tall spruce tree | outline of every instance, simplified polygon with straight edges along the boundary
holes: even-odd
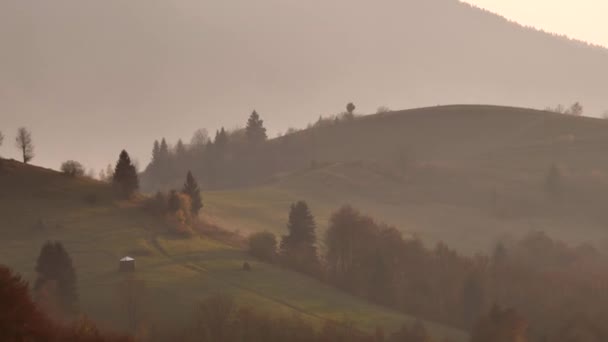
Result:
[[[77,283],[76,273],[71,258],[61,243],[48,241],[43,246],[37,261],[36,267],[37,277],[34,288],[38,296],[51,296],[54,301],[58,304],[59,308],[63,313],[70,314],[74,314],[78,312],[78,304]]]
[[[217,151],[218,150],[222,150],[227,146],[228,142],[228,135],[224,128],[222,126],[221,130],[217,131],[216,134],[214,141],[214,145]]]
[[[130,197],[134,192],[138,190],[139,186],[139,182],[136,168],[132,163],[130,158],[127,152],[124,149],[120,154],[119,159],[116,166],[113,177],[113,183],[125,197]]]
[[[287,227],[288,231],[287,235],[283,236],[280,248],[282,258],[289,266],[306,273],[314,273],[317,269],[319,263],[316,246],[316,224],[313,216],[306,202],[300,201],[291,205]]]
[[[175,150],[175,154],[177,158],[181,158],[185,157],[186,153],[187,152],[186,147],[182,140],[183,139],[178,139],[178,142],[176,143]]]
[[[246,133],[248,141],[252,144],[258,144],[265,141],[267,137],[266,129],[258,113],[254,110],[250,116],[247,123],[246,129]]]
[[[166,162],[169,157],[170,154],[168,145],[165,138],[162,138],[159,148],[159,161],[163,162],[162,163]]]
[[[191,171],[188,171],[186,179],[182,192],[190,197],[191,201],[191,210],[194,215],[198,215],[200,211],[204,206],[202,201],[200,188],[197,182],[192,175]]]
[[[150,164],[153,165],[157,165],[159,161],[160,155],[160,144],[158,140],[155,140],[154,143],[152,153],[152,159]]]

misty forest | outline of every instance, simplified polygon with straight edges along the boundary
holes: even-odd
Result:
[[[339,0],[299,2],[264,0],[257,3],[181,0],[79,2],[68,0],[47,2],[0,1],[1,78],[0,83],[0,342],[43,341],[368,342],[608,342],[608,95],[608,48],[518,24],[490,12],[456,0],[417,0],[366,2]]]

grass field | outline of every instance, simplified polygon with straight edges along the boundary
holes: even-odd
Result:
[[[81,308],[86,314],[108,326],[124,328],[127,321],[119,306],[118,287],[124,276],[118,272],[118,260],[125,255],[135,256],[137,264],[136,278],[145,283],[143,310],[151,326],[183,327],[197,301],[217,293],[227,293],[233,295],[239,303],[256,307],[272,314],[297,315],[318,325],[328,319],[353,322],[357,327],[368,330],[381,326],[391,330],[406,322],[413,322],[415,318],[373,305],[340,292],[307,277],[253,260],[243,251],[203,237],[176,239],[166,234],[163,224],[147,214],[134,203],[114,201],[109,187],[98,182],[68,178],[56,172],[9,161],[3,161],[0,177],[0,260],[23,275],[27,279],[33,282],[35,262],[41,246],[47,240],[61,240],[73,259],[77,271]],[[437,337],[450,336],[456,341],[467,340],[463,332],[427,322],[428,327]],[[292,198],[264,192],[263,204],[277,200],[276,206],[288,205]],[[257,191],[248,198],[241,198],[242,203],[256,203]],[[240,269],[245,260],[253,266],[253,272],[245,272]],[[253,220],[257,229],[273,222]],[[215,210],[210,197],[209,212]],[[216,212],[219,216],[228,215],[230,211],[222,213]],[[249,217],[241,221],[245,227]],[[230,194],[223,194],[230,201]],[[258,212],[253,206],[251,212]]]

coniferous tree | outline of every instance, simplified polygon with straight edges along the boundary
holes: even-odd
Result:
[[[175,153],[178,158],[181,158],[185,156],[186,152],[186,148],[182,140],[183,139],[178,139],[178,140],[177,144],[176,142]]]
[[[192,175],[191,171],[188,171],[186,181],[183,188],[182,192],[190,197],[191,201],[191,210],[194,215],[198,215],[203,206],[200,189],[197,182]]]
[[[303,272],[310,273],[315,272],[318,265],[318,258],[316,246],[316,224],[313,216],[306,202],[300,201],[291,205],[287,227],[289,233],[282,238],[280,249],[281,249],[281,255],[286,263],[292,267]]]
[[[4,138],[4,136],[0,130],[0,146],[2,145]]]
[[[159,161],[162,163],[166,162],[169,157],[170,153],[169,152],[169,148],[165,138],[162,138],[159,148]]]
[[[214,141],[214,145],[216,149],[221,151],[222,150],[227,146],[228,142],[228,135],[223,126],[218,132],[217,130],[216,135]]]
[[[154,143],[152,153],[152,159],[150,164],[155,165],[157,165],[159,161],[160,155],[160,144],[158,140],[155,140]]]
[[[123,150],[120,155],[114,172],[113,179],[113,183],[121,192],[125,197],[131,196],[134,192],[138,190],[139,186],[139,182],[136,168],[132,163],[130,158],[127,152]]]
[[[75,314],[78,310],[78,298],[76,280],[76,273],[71,258],[60,242],[48,242],[43,245],[37,261],[36,269],[37,277],[34,288],[39,297],[44,295],[53,297],[62,312],[68,314]]]
[[[256,144],[266,141],[267,137],[266,129],[258,113],[254,110],[250,116],[247,123],[246,129],[246,133],[248,141],[252,144]]]

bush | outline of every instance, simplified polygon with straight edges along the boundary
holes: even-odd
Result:
[[[194,218],[191,209],[191,201],[189,196],[172,190],[168,200],[168,211],[166,215],[166,220],[173,232],[177,233],[184,236],[191,236],[193,232],[193,224]]]
[[[72,160],[68,160],[61,165],[61,171],[66,175],[70,177],[83,177],[85,174],[85,170],[82,164],[76,161]]]
[[[274,234],[267,232],[260,232],[250,236],[248,242],[249,249],[249,253],[253,256],[261,260],[269,262],[274,262],[276,258],[277,252],[277,240]]]

